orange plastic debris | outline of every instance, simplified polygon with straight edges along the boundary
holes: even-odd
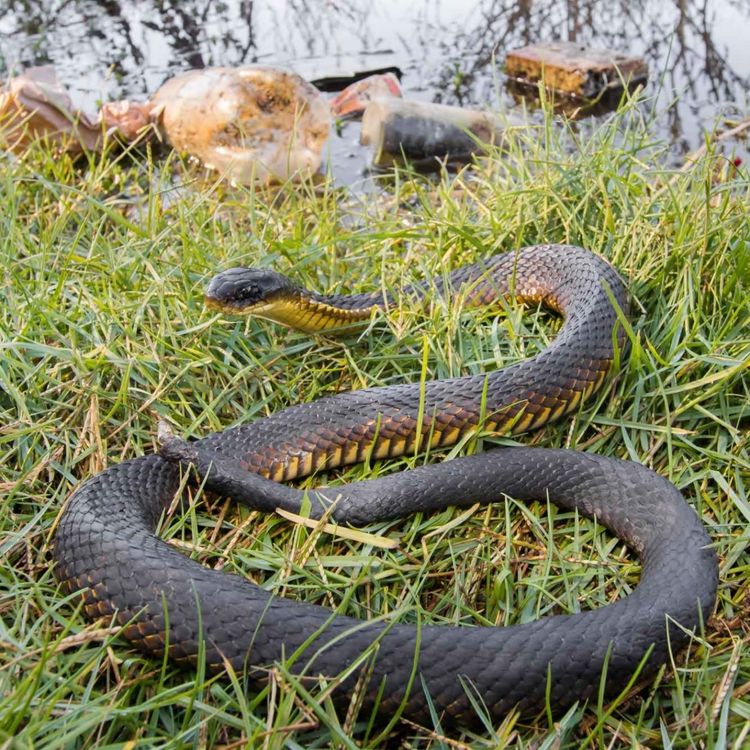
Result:
[[[331,114],[337,118],[349,118],[361,116],[370,101],[379,98],[402,97],[402,90],[397,76],[392,73],[386,73],[369,76],[348,86],[343,90],[330,102]]]

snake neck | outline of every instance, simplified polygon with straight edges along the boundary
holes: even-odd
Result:
[[[369,320],[373,311],[382,307],[382,295],[378,298],[374,295],[320,295],[302,288],[297,288],[292,291],[267,302],[253,309],[252,314],[272,321],[290,328],[310,333],[325,331],[343,327]]]
[[[369,320],[375,311],[382,310],[395,303],[394,296],[386,292],[376,292],[356,294],[320,294],[298,286],[274,297],[254,307],[250,313],[254,316],[264,318],[284,326],[309,333],[313,333],[341,328]],[[547,289],[539,289],[535,287],[515,289],[513,295],[505,284],[494,283],[492,289],[488,290],[485,285],[468,284],[459,278],[446,283],[439,279],[434,285],[434,291],[440,295],[455,294],[463,287],[464,296],[463,303],[466,308],[485,306],[492,301],[513,299],[517,303],[530,306],[539,304],[557,314],[564,315],[564,309],[557,297]],[[423,304],[430,298],[428,283],[422,282],[402,287],[398,297],[407,299],[416,304]]]
[[[559,314],[564,321],[550,345],[534,357],[499,370],[442,381],[403,384],[352,392],[309,404],[296,405],[258,422],[238,428],[233,438],[240,442],[243,468],[281,482],[368,459],[392,458],[431,447],[447,449],[475,430],[497,434],[519,433],[538,428],[571,412],[600,388],[615,363],[627,355],[626,339],[618,320],[618,308],[627,316],[627,293],[612,266],[580,247],[551,245],[533,247],[493,257],[429,281],[405,286],[398,290],[398,300],[405,298],[428,305],[438,297],[455,301],[462,307],[478,307],[507,301],[543,306]],[[374,294],[336,295],[324,296],[297,288],[284,290],[285,304],[272,315],[275,320],[311,331],[369,317],[373,310],[395,304],[390,293],[383,289]]]

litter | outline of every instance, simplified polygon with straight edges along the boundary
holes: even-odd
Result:
[[[257,66],[238,68],[211,68],[190,71],[168,80],[156,93],[151,101],[151,116],[174,149],[194,156],[206,166],[239,183],[250,184],[254,182],[269,183],[304,178],[319,169],[330,126],[330,108],[315,87],[292,72],[270,67]]]
[[[341,119],[358,117],[362,115],[370,101],[381,98],[402,97],[402,92],[399,80],[393,73],[384,73],[370,76],[351,84],[330,101],[331,113],[333,117]]]
[[[439,104],[427,103],[392,98],[376,100],[368,104],[363,117],[361,135],[361,144],[374,146],[373,165],[377,167],[386,167],[406,161],[419,168],[436,168],[441,162],[464,163],[471,160],[474,154],[482,151],[483,145],[494,143],[502,132],[501,122],[491,114],[486,112]]]
[[[635,85],[644,82],[648,76],[648,67],[643,58],[608,49],[592,48],[573,42],[551,42],[532,45],[508,52],[505,59],[506,74],[518,83],[536,85],[540,80],[546,88],[589,99],[596,98],[609,89]]]

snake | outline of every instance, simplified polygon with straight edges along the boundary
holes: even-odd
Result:
[[[466,308],[517,303],[549,309],[563,319],[552,341],[536,355],[485,373],[391,384],[338,393],[294,405],[254,421],[189,441],[165,432],[159,451],[111,465],[75,489],[61,515],[54,540],[55,569],[64,592],[79,601],[87,619],[108,618],[131,645],[148,655],[193,669],[202,662],[209,672],[242,674],[247,690],[259,689],[281,663],[306,689],[321,688],[336,710],[386,721],[397,715],[418,722],[471,725],[481,711],[495,721],[513,711],[530,717],[620,695],[637,678],[652,676],[710,617],[717,593],[718,562],[700,518],[673,484],[641,464],[589,453],[512,444],[351,483],[302,489],[290,481],[356,463],[447,449],[472,435],[513,437],[576,411],[628,357],[629,297],[623,280],[607,261],[581,246],[546,244],[512,250],[402,288],[354,294],[318,294],[269,268],[230,268],[213,277],[204,295],[213,310],[259,316],[302,331],[317,332],[368,324],[375,313],[412,300],[426,305],[438,297]],[[640,557],[641,579],[625,596],[594,610],[564,612],[509,626],[435,624],[382,615],[361,620],[310,602],[291,600],[239,576],[199,564],[162,540],[155,531],[167,507],[177,502],[187,481],[263,512],[287,511],[329,523],[358,526],[415,513],[501,501],[506,495],[520,501],[550,502],[602,523]]]

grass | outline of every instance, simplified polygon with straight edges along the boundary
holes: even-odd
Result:
[[[245,696],[237,680],[218,680],[143,658],[128,647],[108,622],[89,624],[57,588],[51,565],[50,542],[65,499],[78,483],[111,463],[155,450],[156,419],[168,419],[178,435],[198,436],[340,390],[492,370],[534,354],[554,335],[555,322],[543,314],[512,309],[463,313],[437,299],[425,311],[400,306],[359,334],[333,340],[287,331],[260,320],[224,320],[203,309],[201,291],[215,269],[239,263],[272,266],[321,291],[361,291],[420,279],[503,250],[546,241],[580,243],[606,256],[627,277],[635,303],[632,358],[604,395],[565,422],[524,437],[526,443],[591,451],[645,463],[678,485],[707,525],[722,563],[717,611],[689,653],[680,653],[656,679],[611,705],[578,706],[559,722],[520,723],[514,715],[480,733],[448,736],[439,728],[396,724],[388,744],[406,748],[746,747],[750,739],[750,497],[750,236],[748,171],[716,171],[723,162],[712,149],[683,173],[669,168],[666,145],[653,142],[639,107],[631,105],[601,125],[570,128],[544,123],[510,131],[502,149],[471,172],[430,182],[400,171],[380,197],[352,195],[326,184],[271,193],[234,189],[188,175],[172,180],[173,162],[110,155],[77,165],[39,149],[20,160],[4,157],[0,174],[0,260],[3,265],[0,349],[0,748],[374,747],[387,745],[378,727],[353,726],[337,720],[323,696],[308,693],[281,664],[267,689]],[[558,612],[601,606],[630,591],[640,567],[624,546],[594,524],[564,511],[506,500],[488,508],[446,511],[368,527],[371,537],[340,538],[198,494],[187,515],[172,518],[162,535],[202,563],[241,574],[284,596],[313,601],[362,618],[391,613],[402,622],[511,624]],[[437,458],[421,456],[351,468],[339,480],[369,477]],[[452,452],[479,450],[486,436]]]

